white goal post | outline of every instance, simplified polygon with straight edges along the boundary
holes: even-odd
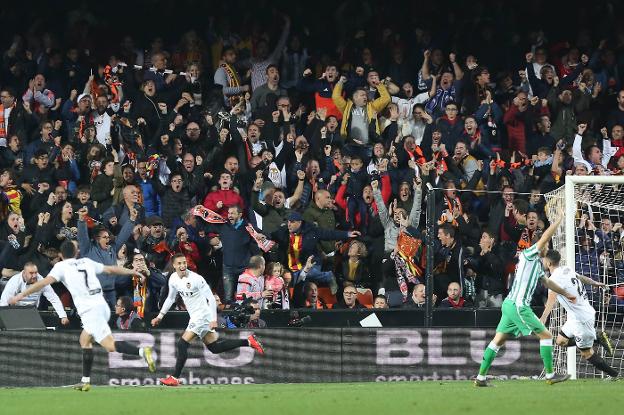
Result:
[[[578,218],[583,214],[589,215],[591,221],[595,222],[597,218],[608,218],[613,222],[624,223],[624,185],[624,176],[566,176],[564,187],[545,194],[547,218],[552,222],[562,207],[564,208],[564,218],[563,225],[558,229],[553,237],[553,247],[561,252],[563,262],[574,269],[577,273],[584,274],[581,270],[577,269],[575,256],[580,250]],[[557,349],[555,355],[555,368],[561,371],[566,370],[574,380],[580,376],[597,376],[594,371],[582,369],[578,374],[579,363],[577,359],[576,347],[572,347],[565,350]],[[599,328],[605,329],[605,321],[613,321],[607,314],[612,313],[612,307],[604,302],[601,294],[593,297],[600,299],[592,304],[597,310],[596,321]],[[557,306],[557,311],[553,310],[551,317],[550,328],[555,337],[564,320],[565,312],[562,307]],[[584,275],[608,284],[614,272],[605,264],[603,269],[595,275]],[[621,334],[621,327],[617,328],[613,326],[608,326]],[[616,304],[615,312],[618,316],[621,312]],[[613,366],[621,366],[621,357],[615,359],[620,361]]]

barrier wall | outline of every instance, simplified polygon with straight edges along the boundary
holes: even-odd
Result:
[[[215,356],[196,341],[189,351],[189,359],[182,376],[185,382],[196,384],[268,383],[445,380],[467,379],[476,374],[484,348],[494,334],[493,330],[457,328],[427,329],[333,329],[300,328],[296,329],[267,329],[256,331],[267,352],[261,357],[248,347]],[[78,342],[79,331],[52,332],[0,332],[0,386],[57,386],[75,384],[81,377],[81,353]],[[96,347],[92,379],[94,384],[127,385],[154,385],[157,379],[171,372],[175,363],[175,347],[180,331],[160,330],[148,333],[114,332],[115,340],[126,340],[142,346],[154,346],[157,363],[156,373],[149,373],[144,362],[140,359],[105,353],[102,348]],[[538,375],[542,369],[538,341],[534,338],[529,337],[508,342],[495,361],[491,374],[513,377]],[[221,334],[231,338],[248,336],[250,331],[233,331]]]

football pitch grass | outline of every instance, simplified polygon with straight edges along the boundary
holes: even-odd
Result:
[[[511,381],[493,381],[495,387],[477,388],[469,381],[432,382],[300,384],[240,385],[161,387],[117,387],[95,386],[88,392],[80,392],[69,388],[0,388],[0,413],[4,415],[15,414],[86,414],[154,414],[182,415],[187,414],[291,414],[295,415],[320,414],[374,414],[379,415],[408,414],[503,414],[586,414],[605,415],[624,413],[624,382],[593,380],[570,381],[552,386],[536,380],[515,380]]]

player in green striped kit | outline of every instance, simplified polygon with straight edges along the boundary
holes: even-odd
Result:
[[[540,354],[544,363],[547,384],[552,384],[562,382],[569,379],[569,375],[560,375],[555,373],[553,369],[553,338],[550,332],[533,312],[530,306],[532,296],[539,280],[549,289],[568,298],[573,303],[577,298],[568,293],[544,275],[542,259],[546,253],[550,240],[563,218],[563,212],[558,212],[557,218],[534,245],[520,253],[513,284],[510,292],[504,301],[501,309],[502,316],[496,330],[496,335],[485,350],[479,372],[474,385],[480,387],[489,386],[486,377],[488,371],[499,350],[508,338],[534,333],[540,340]]]

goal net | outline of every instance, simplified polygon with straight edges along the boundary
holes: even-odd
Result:
[[[561,253],[564,264],[572,266],[577,273],[608,285],[606,289],[587,286],[588,299],[596,311],[596,331],[605,331],[611,338],[616,352],[610,357],[602,347],[594,348],[608,364],[621,372],[624,368],[624,338],[623,332],[624,310],[624,226],[624,177],[594,176],[566,176],[566,185],[546,194],[546,213],[549,221],[553,221],[562,209],[565,213],[564,220],[552,239],[553,247]],[[600,377],[604,375],[578,355],[576,348],[561,348],[555,345],[554,358],[556,372],[570,373],[573,377],[584,378]],[[566,320],[566,312],[558,303],[550,316],[550,329],[555,337]]]

